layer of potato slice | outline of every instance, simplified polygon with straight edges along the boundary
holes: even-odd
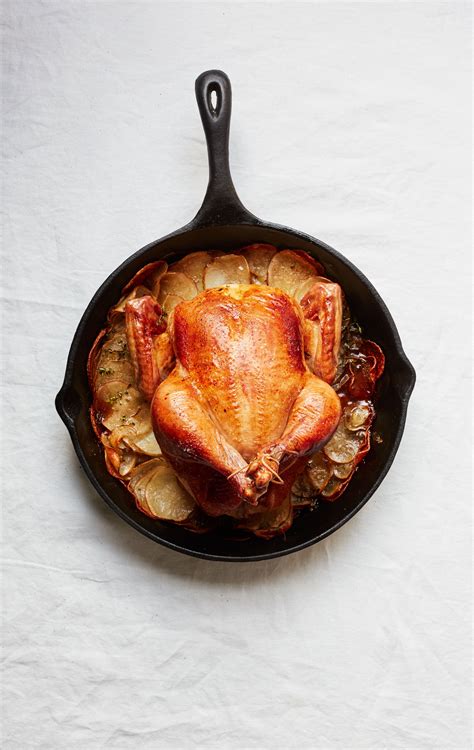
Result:
[[[104,451],[105,459],[108,471],[114,476],[119,479],[126,479],[137,463],[138,457],[133,451],[125,448],[118,448],[110,443],[109,437],[104,431],[99,438],[104,447]]]
[[[307,508],[312,506],[315,507],[316,500],[313,495],[303,496],[296,494],[292,491],[291,496],[291,502],[294,509],[298,509]]]
[[[162,278],[165,276],[168,270],[168,265],[164,262],[164,266],[158,267],[152,272],[150,276],[147,280],[147,284],[150,288],[153,294],[157,299],[160,291]]]
[[[103,415],[101,420],[103,425],[110,431],[124,424],[125,421],[136,414],[143,404],[143,397],[135,387],[123,381],[110,381],[99,388],[96,393],[95,408]]]
[[[109,331],[105,340],[101,351],[101,355],[111,354],[114,358],[119,359],[124,358],[128,356],[127,349],[127,342],[125,326],[118,323]]]
[[[319,277],[311,275],[302,282],[296,289],[294,296],[299,304],[303,298],[309,293],[314,285],[315,281]]]
[[[272,245],[266,244],[255,244],[242,248],[239,252],[247,261],[251,276],[251,283],[266,284],[269,264],[273,257],[277,252],[277,248]]]
[[[209,252],[203,251],[198,251],[185,256],[170,267],[171,271],[181,272],[187,275],[195,284],[199,292],[203,291],[204,287],[204,273],[206,266],[212,261],[212,256]]]
[[[328,458],[335,463],[341,464],[345,464],[354,460],[359,450],[363,436],[361,434],[349,431],[346,427],[342,419],[336,431],[330,441],[324,446],[323,451]]]
[[[163,465],[156,470],[146,488],[146,501],[154,517],[179,523],[186,521],[193,512],[196,506],[194,501],[190,495],[186,492],[179,482],[174,472],[169,466]]]
[[[159,260],[150,263],[141,268],[124,287],[122,293],[125,295],[129,293],[133,288],[140,285],[144,285],[151,289],[155,285],[162,275],[166,273],[168,266],[165,260]]]
[[[374,415],[374,410],[371,404],[365,401],[360,401],[346,408],[344,412],[344,421],[346,428],[350,431],[355,431],[359,430],[363,427],[370,425]]]
[[[164,312],[168,315],[172,314],[171,313],[178,304],[184,301],[184,298],[176,294],[167,294],[163,301],[162,306]]]
[[[129,491],[133,494],[138,508],[150,516],[150,512],[146,500],[146,487],[151,478],[158,467],[162,465],[162,460],[158,459],[152,459],[141,464],[132,471],[130,480],[128,486]]]
[[[360,348],[360,351],[367,360],[369,364],[374,381],[380,378],[384,370],[385,362],[385,357],[383,352],[379,345],[368,339],[362,339],[362,344]]]
[[[334,500],[338,498],[343,491],[347,485],[349,480],[341,480],[333,476],[330,480],[325,488],[321,494],[326,500]]]
[[[107,332],[106,329],[102,329],[97,336],[89,353],[87,363],[87,372],[89,384],[93,393],[95,392],[95,380],[98,363],[101,355],[105,337]]]
[[[124,442],[133,450],[138,453],[141,453],[150,456],[156,457],[161,455],[161,450],[159,445],[156,440],[156,438],[152,429],[143,434],[141,434],[135,437],[124,436]]]
[[[334,464],[333,474],[336,478],[345,480],[349,478],[353,472],[355,467],[354,462],[350,462],[345,464]]]
[[[249,518],[239,522],[237,528],[251,531],[257,536],[264,538],[271,538],[277,534],[284,533],[291,525],[293,518],[293,505],[289,494],[282,504],[277,508],[253,515]]]
[[[125,313],[125,306],[128,302],[132,300],[143,296],[150,295],[150,289],[142,285],[138,285],[132,289],[129,293],[121,297],[118,303],[113,307],[109,313],[109,320],[114,321],[114,316],[120,313]]]
[[[139,508],[145,513],[153,518],[181,523],[185,522],[195,510],[196,506],[194,501],[182,487],[172,469],[158,458],[141,465],[132,474],[132,478],[128,488],[133,492]]]
[[[146,461],[138,465],[138,466],[133,472],[131,477],[129,486],[132,491],[135,487],[148,473],[151,477],[151,472],[159,466],[163,465],[164,459],[159,458],[155,458],[148,461]]]
[[[129,386],[129,381],[115,378],[116,379],[109,379],[96,389],[94,401],[96,409],[103,413],[107,413],[112,409],[114,405],[122,396]]]
[[[234,284],[250,284],[250,271],[247,261],[244,257],[233,254],[229,254],[217,257],[207,265],[204,274],[204,288],[207,289]]]
[[[192,279],[182,272],[176,271],[168,271],[161,279],[158,300],[161,305],[168,295],[173,295],[178,296],[184,300],[191,300],[197,295],[198,291],[196,285]]]
[[[111,446],[117,450],[124,450],[124,446],[138,454],[142,454],[153,457],[161,456],[161,450],[156,440],[152,427],[151,420],[150,409],[148,404],[143,404],[137,413],[133,416],[125,420],[109,434],[108,440]]]
[[[309,459],[306,471],[306,475],[312,488],[315,493],[318,493],[322,491],[328,483],[332,474],[332,468],[330,463],[320,450]]]
[[[120,476],[124,478],[127,477],[134,468],[137,462],[137,456],[135,452],[131,450],[121,450],[120,452],[121,462],[120,460],[119,472]]]
[[[133,378],[133,367],[130,361],[125,330],[122,326],[119,330],[112,330],[107,336],[104,341],[96,362],[95,370],[93,374],[94,384],[96,390],[100,385],[112,380],[121,380],[131,382]]]
[[[316,278],[319,274],[320,266],[307,254],[300,251],[290,250],[283,250],[274,255],[270,263],[268,270],[268,284],[269,286],[281,289],[291,296],[295,296],[298,289],[311,278]]]
[[[119,452],[108,446],[104,446],[104,454],[105,462],[108,472],[113,476],[121,480],[121,476],[119,473],[120,465],[121,461]]]
[[[133,382],[134,375],[132,363],[126,359],[115,359],[111,357],[100,356],[95,369],[94,378],[94,388],[96,391],[102,386],[114,381],[120,381],[126,384]]]
[[[134,435],[143,435],[148,432],[152,429],[150,407],[149,403],[144,403],[137,414],[133,418],[129,420],[129,423],[133,429]]]
[[[292,495],[301,500],[305,500],[309,499],[309,503],[314,496],[315,496],[315,492],[313,487],[308,480],[306,472],[301,472],[297,477],[292,487]],[[292,499],[292,500],[294,504],[294,500]]]
[[[132,424],[120,425],[113,430],[109,436],[110,445],[116,450],[130,450],[137,454],[141,454],[152,457],[159,457],[162,453],[150,424],[146,430],[138,433],[133,425],[133,418],[129,420]]]

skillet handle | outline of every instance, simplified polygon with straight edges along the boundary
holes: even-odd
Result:
[[[196,79],[195,86],[196,97],[207,142],[209,165],[209,183],[203,203],[192,223],[195,227],[207,225],[217,225],[239,223],[254,223],[259,220],[243,206],[237,194],[230,174],[229,153],[229,135],[232,99],[231,85],[228,77],[223,71],[211,70],[203,73]]]

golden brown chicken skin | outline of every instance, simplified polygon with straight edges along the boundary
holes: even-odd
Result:
[[[304,341],[305,323],[300,306],[281,290],[261,285],[233,285],[206,290],[191,300],[177,305],[168,326],[168,333],[176,361],[174,369],[158,387],[152,401],[152,417],[154,430],[161,449],[199,505],[210,515],[240,515],[265,508],[277,507],[287,496],[297,473],[302,470],[307,457],[330,439],[340,419],[340,401],[332,387],[311,372],[305,362]]]

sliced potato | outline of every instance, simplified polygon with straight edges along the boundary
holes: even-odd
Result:
[[[117,360],[104,357],[100,357],[96,368],[94,382],[94,388],[97,390],[102,386],[110,382],[119,381],[129,384],[134,380],[134,374],[133,367],[131,362],[125,359],[121,359]]]
[[[314,276],[310,276],[303,281],[296,289],[294,296],[299,304],[305,296],[309,293],[314,285],[315,280],[320,277]]]
[[[97,389],[95,393],[95,405],[98,410],[105,413],[109,411],[117,400],[121,398],[123,393],[127,390],[129,384],[128,380],[109,379],[109,380],[99,387]]]
[[[310,499],[315,496],[315,491],[306,474],[306,472],[302,472],[304,473],[299,474],[292,486],[292,495],[299,498],[300,500],[309,498]]]
[[[360,351],[370,364],[370,368],[375,381],[383,374],[385,363],[385,357],[383,352],[379,346],[374,342],[368,339],[362,339],[362,344],[360,348]]]
[[[349,407],[344,412],[344,420],[346,428],[351,431],[356,431],[370,424],[374,414],[374,410],[371,404],[364,401],[360,401]]]
[[[143,404],[136,414],[126,419],[122,420],[122,424],[113,429],[108,438],[109,445],[117,450],[130,450],[136,453],[154,457],[161,456],[161,450],[156,440],[152,427],[151,420],[150,409],[148,404]]]
[[[239,252],[247,261],[251,276],[251,283],[266,284],[269,264],[273,257],[277,252],[277,248],[272,245],[266,244],[257,244],[259,243],[242,248]]]
[[[123,438],[127,436],[131,432],[133,432],[133,427],[129,424],[125,425],[120,425],[114,428],[108,435],[108,444],[116,450],[121,450],[125,449],[125,443],[122,442]],[[133,418],[127,421],[130,422],[134,419]]]
[[[346,479],[350,477],[353,472],[355,467],[353,462],[343,464],[335,464],[333,470],[333,474],[335,478],[342,479]]]
[[[158,298],[160,290],[162,278],[165,276],[168,270],[168,266],[165,262],[164,265],[156,268],[152,272],[147,280],[147,284],[150,288],[153,295]]]
[[[358,433],[358,438],[360,442],[359,449],[356,459],[356,463],[359,463],[368,452],[370,450],[371,440],[371,432],[369,426],[367,428]]]
[[[159,260],[146,265],[138,271],[126,285],[123,289],[122,293],[125,295],[129,293],[133,288],[140,285],[144,285],[150,288],[153,286],[154,281],[167,271],[167,261]]]
[[[142,285],[138,285],[132,289],[129,293],[121,297],[118,303],[110,310],[109,315],[109,319],[113,322],[117,314],[125,313],[125,305],[130,301],[137,298],[144,296],[150,295],[150,290],[146,287]]]
[[[170,267],[170,271],[178,271],[187,275],[195,284],[199,292],[203,291],[204,287],[204,272],[207,265],[212,259],[211,253],[204,251],[198,251],[185,256]]]
[[[157,468],[163,464],[162,460],[158,459],[152,459],[141,464],[131,472],[131,478],[128,487],[129,491],[134,495],[138,508],[148,515],[152,515],[146,500],[146,488],[154,473]]]
[[[161,456],[162,453],[159,445],[156,440],[153,430],[151,428],[148,432],[139,435],[135,437],[131,436],[124,436],[123,441],[135,452],[155,457]]]
[[[277,534],[285,532],[291,525],[293,517],[293,506],[291,502],[291,497],[289,494],[279,507],[258,513],[244,519],[238,523],[237,528],[251,531],[257,536],[265,538],[271,538]]]
[[[160,459],[153,459],[141,465],[132,472],[132,477],[128,487],[134,495],[139,509],[153,518],[181,523],[187,520],[196,507],[194,501],[182,487],[179,483],[173,470]]]
[[[304,472],[298,475],[292,487],[290,500],[294,508],[300,508],[314,505],[316,498],[316,493],[309,479],[305,470]]]
[[[232,284],[250,284],[250,271],[247,261],[244,257],[232,254],[227,254],[216,258],[209,263],[206,268],[204,274],[204,285],[205,289],[209,289]]]
[[[342,419],[337,429],[330,441],[324,446],[323,451],[328,458],[335,463],[340,464],[345,464],[354,460],[359,450],[361,443],[361,434],[347,430]]]
[[[125,326],[117,326],[110,331],[106,339],[101,353],[104,354],[110,353],[118,358],[122,358],[120,355],[128,356],[127,347],[127,342]]]
[[[94,433],[99,440],[103,433],[103,428],[102,424],[99,420],[99,416],[94,405],[91,405],[89,412],[91,421]]]
[[[135,387],[119,381],[111,381],[98,389],[96,396],[97,402],[97,409],[103,413],[102,423],[108,430],[112,431],[116,428],[124,424],[125,421],[136,414],[143,404],[143,397]]]
[[[292,251],[294,253],[305,261],[310,263],[312,265],[319,276],[324,275],[325,270],[323,265],[318,261],[314,257],[308,253],[300,249],[293,248]]]
[[[174,272],[169,271],[161,279],[158,300],[161,306],[168,295],[175,295],[180,297],[184,300],[189,300],[194,298],[198,292],[196,285],[192,279],[182,272]]]
[[[334,500],[341,495],[348,482],[346,480],[342,480],[332,477],[327,485],[321,494],[325,499],[330,500]]]
[[[129,377],[130,367],[130,360],[125,329],[108,335],[104,342],[97,361],[97,365],[96,374],[108,375],[112,374],[107,372],[101,373],[98,372],[99,368],[103,368],[107,370],[111,369],[115,379],[125,379]],[[127,375],[122,375],[122,371],[127,373]]]
[[[94,383],[99,359],[103,348],[104,338],[106,335],[106,329],[102,329],[97,336],[89,353],[87,364],[87,373],[90,387],[94,391]]]
[[[151,420],[150,406],[148,403],[144,403],[137,414],[132,417],[129,421],[134,430],[134,435],[142,435],[146,433],[152,429]]]
[[[268,282],[269,286],[281,289],[289,295],[294,297],[297,291],[307,280],[318,276],[319,266],[310,256],[300,251],[288,250],[284,250],[274,255],[270,263],[268,270]]]
[[[115,450],[109,446],[105,446],[104,451],[105,462],[107,469],[111,475],[121,480],[121,476],[119,472],[120,466],[121,461],[120,452]]]
[[[172,312],[177,305],[182,302],[185,301],[183,297],[175,294],[167,294],[163,301],[162,307],[164,312],[168,315]]]
[[[129,486],[130,489],[133,490],[137,483],[141,481],[148,473],[153,471],[159,466],[163,465],[164,461],[165,460],[156,458],[144,462],[138,465],[134,470],[132,474]]]
[[[146,502],[152,517],[164,520],[172,521],[179,523],[186,521],[196,508],[195,502],[180,484],[173,470],[168,465],[160,465],[153,473],[150,480],[147,483],[145,492]]]
[[[314,492],[318,493],[322,491],[328,483],[332,474],[332,468],[330,463],[321,451],[316,453],[309,459],[307,468],[305,472],[312,487]]]
[[[304,496],[296,494],[292,491],[291,496],[291,501],[293,508],[298,509],[310,507],[316,505],[316,500],[314,490],[312,496]]]
[[[121,459],[119,468],[119,472],[120,476],[124,478],[128,476],[135,466],[137,461],[137,456],[133,451],[129,450],[121,450],[120,453]]]

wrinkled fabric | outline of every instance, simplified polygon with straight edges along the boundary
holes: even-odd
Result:
[[[241,3],[58,2],[4,2],[3,114],[6,181],[2,287],[3,327],[2,387],[3,395],[3,747],[9,750],[186,749],[469,748],[469,552],[470,548],[468,295],[469,291],[469,3]],[[195,76],[215,66],[230,74],[234,93],[231,152],[234,180],[242,200],[256,215],[312,233],[342,251],[370,278],[390,308],[418,377],[402,444],[388,476],[366,507],[346,526],[319,545],[290,557],[257,564],[210,563],[178,555],[137,534],[107,508],[84,476],[52,402],[62,381],[69,344],[84,308],[104,278],[134,250],[186,223],[197,211],[207,183],[207,157],[193,90]]]

